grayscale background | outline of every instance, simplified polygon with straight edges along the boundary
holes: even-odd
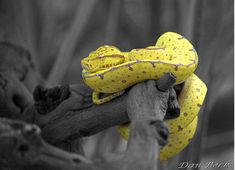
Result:
[[[0,40],[5,40],[22,45],[30,51],[34,58],[36,64],[44,78],[52,84],[67,84],[82,83],[80,60],[85,57],[93,50],[104,44],[115,45],[124,51],[136,48],[148,46],[155,43],[156,39],[163,33],[169,31],[173,31],[183,35],[192,42],[199,56],[199,65],[195,73],[207,84],[208,91],[205,103],[200,113],[200,117],[197,132],[191,144],[183,151],[172,159],[166,162],[160,162],[159,167],[163,170],[167,170],[176,169],[180,162],[192,162],[196,163],[213,161],[218,163],[231,160],[231,167],[225,170],[232,170],[234,166],[233,155],[234,150],[233,146],[234,138],[234,74],[233,66],[234,64],[234,4],[233,0],[32,0],[19,0],[15,1],[11,0],[0,0]],[[99,157],[106,153],[124,150],[126,144],[118,135],[114,127],[95,135],[84,139],[84,144],[86,156],[93,158]]]

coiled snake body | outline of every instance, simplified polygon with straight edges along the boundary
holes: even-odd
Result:
[[[156,45],[145,48],[134,49],[129,52],[122,52],[117,48],[113,46],[102,46],[95,51],[91,52],[88,57],[84,58],[81,63],[83,68],[82,75],[85,83],[94,90],[93,95],[93,103],[100,104],[110,101],[123,93],[125,89],[137,83],[152,79],[156,80],[162,76],[167,72],[171,72],[176,76],[177,80],[175,84],[185,82],[182,90],[178,99],[181,109],[181,115],[175,119],[167,121],[170,131],[169,143],[161,149],[159,158],[162,160],[168,159],[182,150],[189,143],[189,139],[193,138],[197,123],[197,116],[206,94],[206,85],[193,73],[197,67],[198,61],[197,53],[191,43],[182,36],[176,33],[171,32],[167,32],[158,39]],[[117,129],[123,138],[128,139],[129,130],[129,126],[121,126]],[[103,98],[99,98],[100,93],[110,94]]]

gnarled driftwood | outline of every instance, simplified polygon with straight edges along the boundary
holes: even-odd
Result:
[[[128,114],[128,116],[131,121],[131,131],[130,138],[126,152],[119,154],[115,154],[106,158],[105,160],[93,162],[80,155],[71,154],[54,147],[46,143],[40,136],[39,129],[33,125],[22,122],[5,119],[1,119],[0,147],[2,151],[0,155],[6,166],[19,166],[23,168],[35,168],[64,169],[92,169],[96,170],[103,169],[101,170],[110,169],[135,169],[139,168],[148,170],[156,168],[157,150],[166,143],[168,135],[168,131],[162,120],[164,118],[168,105],[169,91],[160,91],[156,86],[156,82],[151,80],[139,84],[130,89],[130,91],[122,98],[126,98],[124,105]],[[166,83],[173,79],[171,86],[174,82],[174,78],[168,75],[168,79]]]

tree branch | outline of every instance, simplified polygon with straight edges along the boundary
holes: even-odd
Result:
[[[59,169],[63,170],[67,169],[92,170],[109,170],[140,169],[147,170],[156,169],[157,150],[163,145],[167,143],[168,133],[167,127],[163,124],[163,119],[167,109],[168,104],[169,91],[161,91],[156,88],[156,82],[151,80],[135,85],[128,93],[126,99],[127,100],[126,104],[128,115],[131,121],[131,132],[126,153],[115,154],[102,161],[96,162],[91,161],[80,155],[71,154],[56,148],[44,142],[40,135],[40,130],[34,125],[27,124],[19,121],[0,118],[0,147],[1,151],[0,155],[0,159],[6,166],[26,168],[38,168]],[[175,79],[170,76],[169,79]]]
[[[110,102],[100,105],[94,105],[91,100],[91,95],[92,91],[87,86],[83,85],[70,85],[68,90],[64,93],[70,93],[67,99],[61,101],[61,97],[62,98],[67,95],[62,92],[65,88],[62,85],[60,88],[56,87],[50,89],[36,88],[34,94],[35,102],[35,106],[33,106],[29,109],[23,114],[23,119],[37,124],[42,128],[42,135],[46,140],[52,144],[60,143],[65,140],[72,140],[76,138],[93,135],[105,129],[125,123],[129,122],[129,119],[127,115],[127,108],[126,104],[127,96],[128,92],[122,96]],[[168,108],[167,112],[168,118],[175,117],[178,115],[179,110],[179,106],[177,100],[176,93],[172,93],[173,89],[172,87],[170,91],[170,96],[171,100],[168,100]],[[169,82],[169,78],[175,78],[169,74],[164,77],[158,81],[158,86],[162,91],[166,90],[163,85],[173,84]],[[49,112],[42,113],[41,109],[42,110],[49,110]],[[32,119],[29,120],[30,115]],[[55,102],[58,106],[54,104]],[[61,133],[56,133],[59,131]]]

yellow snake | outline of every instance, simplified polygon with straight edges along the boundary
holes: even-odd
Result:
[[[175,119],[167,121],[170,131],[169,143],[161,149],[159,158],[162,160],[166,160],[182,150],[189,143],[189,139],[193,138],[197,123],[197,116],[206,94],[206,85],[193,73],[197,67],[198,61],[197,53],[191,43],[185,37],[173,32],[167,32],[160,37],[155,45],[143,48],[134,49],[129,52],[123,52],[113,46],[105,45],[90,53],[88,57],[84,58],[81,62],[83,69],[82,75],[85,83],[94,90],[93,95],[93,102],[96,104],[101,104],[109,101],[123,93],[125,89],[137,83],[152,79],[157,80],[167,72],[171,72],[176,76],[177,80],[175,84],[185,82],[178,99],[181,109],[181,116]],[[121,126],[117,129],[123,138],[128,139],[129,130],[129,126]],[[100,98],[100,92],[109,95],[103,98]]]
[[[185,148],[193,137],[196,130],[198,117],[198,114],[205,98],[207,89],[206,85],[194,74],[192,74],[185,82],[183,88],[178,97],[178,99],[180,107],[180,116],[174,119],[166,120],[170,132],[168,144],[163,147],[160,151],[159,158],[161,160],[166,160],[175,155]],[[123,125],[118,127],[118,130],[122,137],[127,140],[129,136],[129,125]]]

